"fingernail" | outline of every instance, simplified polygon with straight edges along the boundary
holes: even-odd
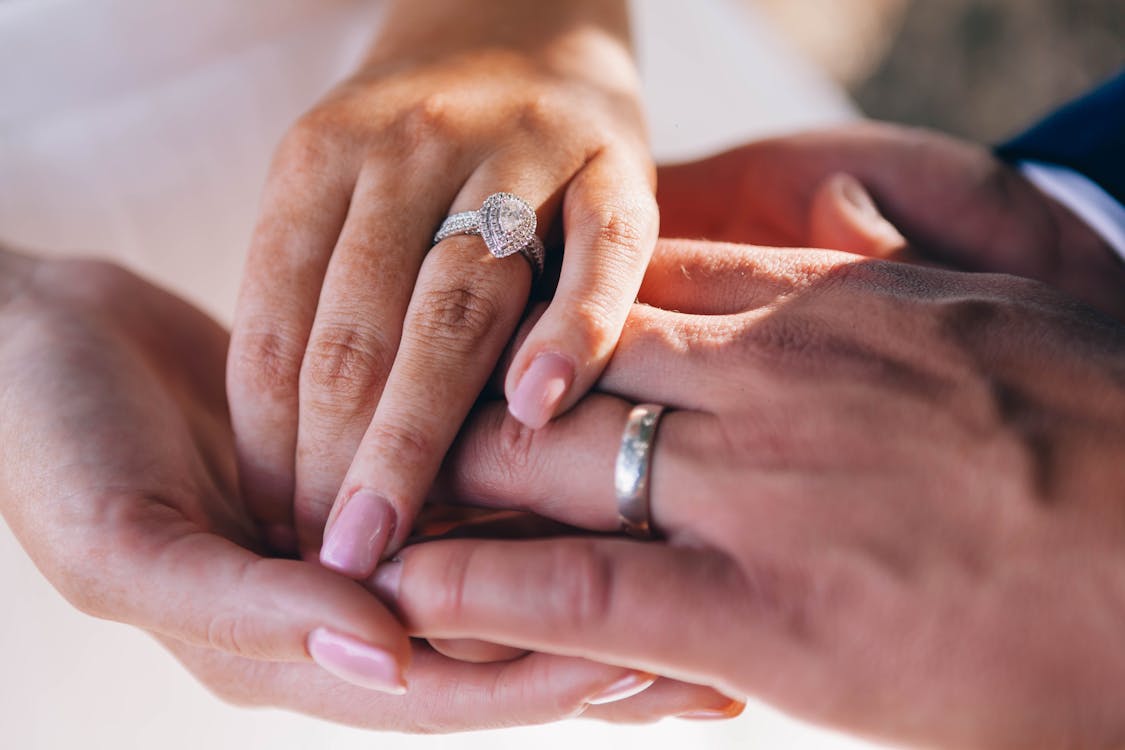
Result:
[[[692,720],[716,720],[731,719],[740,715],[746,707],[746,703],[738,700],[732,700],[724,709],[712,709],[698,710],[682,714],[677,718]]]
[[[546,353],[536,356],[520,380],[509,402],[509,412],[523,424],[533,429],[538,429],[547,424],[574,379],[575,369],[570,360],[556,353]]]
[[[379,565],[369,583],[370,589],[382,600],[386,603],[392,603],[397,601],[399,593],[403,568],[403,561],[395,559]]]
[[[901,234],[895,226],[883,216],[867,189],[852,175],[842,173],[836,176],[837,187],[845,201],[855,210],[856,219],[866,226],[874,234],[883,235],[890,243],[905,242]]]
[[[396,518],[394,510],[385,498],[368,490],[360,490],[351,496],[326,532],[320,555],[320,561],[324,566],[354,578],[366,578],[373,572],[395,530]]]
[[[842,173],[835,178],[837,188],[844,199],[858,212],[872,216],[881,217],[872,197],[860,182],[850,174]]]
[[[407,688],[401,669],[393,655],[388,651],[372,646],[357,639],[325,628],[317,628],[310,634],[307,645],[310,655],[319,666],[341,679],[358,686],[396,695],[404,694]]]
[[[656,676],[648,673],[640,672],[632,672],[609,686],[587,701],[591,705],[599,705],[611,703],[625,699],[641,693],[655,682]]]

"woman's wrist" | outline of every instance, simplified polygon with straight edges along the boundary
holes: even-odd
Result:
[[[34,257],[13,250],[7,245],[0,243],[0,309],[2,309],[18,296],[26,287],[40,261]]]
[[[552,61],[560,58],[572,64],[575,49],[592,43],[604,47],[613,47],[631,58],[631,43],[627,3],[623,0],[571,0],[541,3],[519,0],[391,0],[382,28],[367,58],[367,65],[380,65],[410,59],[442,58],[483,49],[506,50]]]

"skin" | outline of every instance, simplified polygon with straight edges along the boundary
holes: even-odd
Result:
[[[660,168],[659,196],[665,231],[673,236],[702,237],[733,242],[844,249],[870,257],[1022,275],[1045,281],[1125,320],[1120,289],[1125,287],[1125,268],[1104,241],[1085,224],[983,148],[933,132],[881,123],[865,123],[843,128],[761,141],[697,162]],[[641,294],[650,305],[680,310],[683,295],[694,295],[695,277],[668,263],[652,267]],[[745,277],[746,271],[738,255],[712,252],[707,274]],[[502,647],[472,649],[469,653],[505,655]]]
[[[855,126],[759,141],[699,162],[660,169],[661,235],[778,246],[825,247],[877,257],[919,259],[964,270],[1005,273],[1042,281],[1116,318],[1125,320],[1125,264],[1087,225],[984,148],[931,131],[869,121]]]
[[[240,704],[276,706],[362,727],[415,732],[443,732],[547,722],[580,715],[616,721],[651,721],[664,716],[725,711],[731,701],[710,688],[661,679],[643,693],[604,705],[589,705],[619,680],[638,677],[635,669],[537,653],[498,663],[481,664],[452,660],[409,638],[390,612],[363,586],[314,563],[271,556],[237,488],[235,451],[223,382],[228,333],[197,309],[115,266],[95,261],[46,261],[0,250],[0,455],[0,513],[43,574],[78,610],[150,631],[205,685],[225,700]],[[349,684],[312,661],[308,647],[310,632],[325,627],[389,654],[401,667],[409,688],[405,695],[389,695]]]
[[[359,580],[370,574],[376,560],[400,547],[452,441],[522,317],[533,279],[522,258],[492,259],[479,237],[454,237],[429,250],[434,231],[448,213],[478,209],[489,193],[514,192],[537,209],[540,236],[563,233],[567,241],[557,295],[507,369],[506,393],[515,400],[533,362],[555,361],[554,397],[520,418],[534,427],[571,406],[595,381],[612,352],[657,236],[653,165],[649,157],[623,1],[585,0],[543,4],[509,0],[474,2],[468,15],[463,0],[389,2],[383,30],[364,66],[299,121],[279,148],[266,188],[235,319],[227,378],[243,489],[250,512],[279,548],[316,556],[328,526],[361,490],[376,498],[382,523],[365,535],[377,549],[357,557],[326,556],[325,563]],[[350,540],[365,536],[349,514],[338,530]]]
[[[680,242],[661,245],[641,293],[678,312],[638,304],[597,394],[541,431],[529,431],[494,404],[476,415],[449,461],[448,492],[466,503],[521,509],[596,531],[617,528],[611,477],[621,426],[632,403],[655,400],[674,409],[663,418],[653,456],[652,515],[664,539],[650,543],[604,537],[516,541],[445,540],[409,547],[376,573],[377,587],[417,634],[453,639],[470,633],[500,643],[554,653],[621,660],[635,667],[759,698],[809,720],[911,746],[972,748],[1119,747],[1125,739],[1125,559],[1125,327],[1039,283],[1009,276],[958,273],[817,250],[785,250]]]

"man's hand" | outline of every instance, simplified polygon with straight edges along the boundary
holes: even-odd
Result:
[[[908,744],[947,747],[1119,747],[1125,733],[1125,407],[1125,329],[1039,283],[1008,276],[959,273],[822,251],[774,250],[673,241],[660,246],[642,290],[641,302],[658,298],[677,313],[638,304],[598,394],[541,432],[526,431],[493,405],[472,421],[449,463],[448,490],[464,502],[525,509],[588,529],[610,532],[618,526],[613,490],[614,462],[627,412],[636,401],[670,405],[657,433],[651,485],[652,516],[664,542],[595,538],[513,542],[443,541],[411,547],[376,573],[377,589],[398,608],[414,634],[455,638],[470,633],[499,643],[621,663],[769,701],[808,719]]]
[[[470,664],[445,658],[421,643],[412,644],[394,618],[365,587],[311,562],[269,558],[237,489],[234,449],[223,384],[228,334],[198,310],[118,268],[98,262],[42,262],[0,251],[0,494],[0,511],[38,567],[67,599],[87,613],[151,630],[210,689],[234,702],[280,706],[360,726],[407,731],[449,731],[545,722],[579,714],[624,721],[642,721],[726,705],[727,699],[709,689],[663,680],[638,696],[618,701],[651,683],[652,676],[578,659],[536,654],[497,664]]]
[[[1125,266],[1099,236],[1074,215],[983,148],[928,131],[878,123],[867,123],[839,129],[760,141],[700,162],[660,169],[659,181],[663,236],[781,246],[825,247],[879,257],[895,257],[909,243],[909,255],[967,270],[1006,273],[1040,280],[1120,319],[1125,319]]]

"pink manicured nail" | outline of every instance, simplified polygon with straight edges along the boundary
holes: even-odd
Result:
[[[389,502],[381,496],[368,490],[361,490],[350,497],[326,532],[319,559],[324,566],[351,577],[361,579],[371,575],[395,531],[396,515]]]
[[[404,564],[401,560],[392,560],[379,565],[369,583],[369,588],[385,603],[394,603],[398,598]]]
[[[745,702],[733,699],[729,705],[722,709],[707,709],[694,711],[679,715],[679,718],[693,720],[716,720],[731,719],[738,716],[742,713],[746,706]]]
[[[586,702],[592,705],[599,705],[611,703],[625,699],[641,693],[655,682],[656,676],[648,673],[640,672],[633,672],[609,686]]]
[[[355,638],[324,628],[318,628],[310,634],[307,645],[310,654],[316,663],[325,670],[350,683],[369,689],[399,695],[406,693],[406,684],[400,667],[391,653],[363,642]]]
[[[558,354],[551,353],[537,355],[520,380],[509,402],[509,412],[523,424],[533,429],[538,429],[547,424],[574,379],[575,369],[570,360]]]

